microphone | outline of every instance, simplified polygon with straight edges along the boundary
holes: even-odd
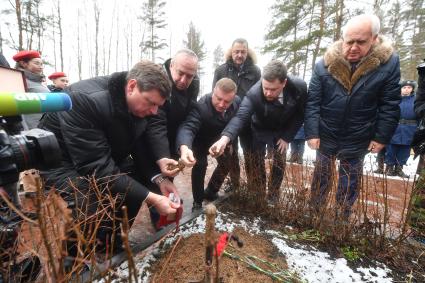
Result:
[[[22,114],[39,113],[63,111],[69,111],[72,107],[72,103],[71,99],[68,94],[59,92],[53,93],[36,93],[4,92],[0,92],[0,116],[13,116]]]

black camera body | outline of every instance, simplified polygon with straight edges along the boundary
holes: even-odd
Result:
[[[417,66],[418,74],[421,75],[425,74],[425,60],[424,58],[424,62],[420,64]]]
[[[60,165],[61,153],[58,143],[54,134],[50,132],[37,128],[27,131],[22,131],[20,135],[9,136],[4,130],[0,130],[0,187],[18,181],[19,172],[33,168],[44,170],[56,167]]]

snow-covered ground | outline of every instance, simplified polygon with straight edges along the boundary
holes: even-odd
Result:
[[[222,231],[226,231],[230,232],[237,227],[241,227],[253,234],[262,234],[267,235],[272,238],[272,242],[285,257],[291,270],[297,272],[304,281],[312,282],[392,282],[391,271],[385,265],[377,263],[373,268],[367,266],[354,269],[348,266],[346,259],[342,258],[332,258],[328,253],[320,251],[311,246],[299,245],[292,242],[289,245],[288,237],[278,231],[261,229],[261,219],[257,218],[253,222],[243,218],[240,220],[232,220],[228,215],[218,212],[216,220],[216,229]],[[201,233],[205,232],[205,218],[202,214],[194,220],[190,225],[183,226],[180,231],[175,235],[166,239],[164,246],[171,246],[176,239],[181,235],[187,237],[194,233]],[[155,255],[159,253],[158,248],[151,248],[144,257],[136,260],[136,267],[141,275],[143,273],[143,282],[148,282],[151,275],[147,270],[156,259]],[[111,282],[123,282],[119,279],[126,279],[128,275],[126,261],[117,270],[116,275],[120,278]],[[102,280],[100,282],[106,282]]]
[[[364,166],[363,173],[370,175],[375,173],[372,172],[378,168],[377,167],[376,158],[377,154],[368,153],[365,157],[364,162]],[[410,179],[413,179],[415,177],[417,166],[419,161],[419,157],[413,160],[413,155],[411,155],[408,160],[406,165],[404,166],[403,170],[406,174],[410,176]],[[303,158],[307,163],[307,165],[313,166],[313,162],[316,158],[316,151],[309,148],[306,142],[305,146],[305,150]],[[387,176],[387,178],[394,179],[401,179],[403,178],[392,176]]]

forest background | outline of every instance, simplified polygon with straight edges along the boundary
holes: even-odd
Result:
[[[381,32],[392,40],[400,56],[402,79],[417,79],[416,67],[425,57],[425,0],[376,0],[372,1],[332,0],[227,0],[204,1],[198,0],[107,0],[103,1],[97,0],[0,0],[0,50],[12,65],[11,57],[19,50],[32,49],[42,51],[46,76],[55,71],[63,71],[70,75],[70,82],[129,69],[142,58],[161,63],[185,46],[195,51],[200,59],[201,94],[211,91],[211,85],[214,69],[224,62],[224,54],[236,37],[246,38],[258,57],[258,64],[261,68],[272,58],[283,60],[287,65],[290,73],[299,76],[308,82],[314,65],[330,44],[341,37],[341,29],[349,18],[360,13],[375,13],[381,20]]]

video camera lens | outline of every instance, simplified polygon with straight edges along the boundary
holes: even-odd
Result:
[[[44,170],[60,166],[61,155],[59,146],[55,136],[53,133],[37,128],[28,131],[24,131],[19,135],[10,136],[3,130],[0,131],[0,185],[2,185],[17,181],[18,174],[22,171],[33,168]]]

